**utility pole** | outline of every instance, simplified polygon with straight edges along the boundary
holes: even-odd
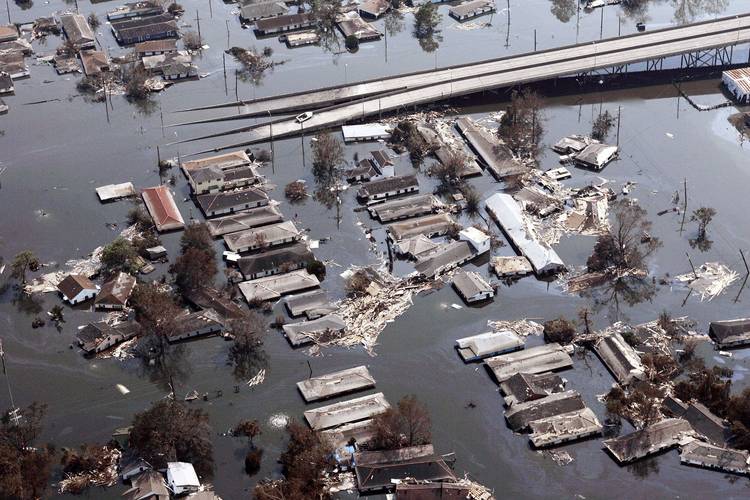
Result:
[[[270,138],[271,154],[272,168],[272,172],[275,176],[275,155],[273,137],[272,123],[269,123]]]
[[[10,13],[9,2],[10,1],[6,0],[6,7],[8,19],[8,23],[11,24],[12,24],[11,15]]]
[[[202,41],[200,23],[199,12],[200,11],[196,10],[196,16],[197,28],[199,40],[199,44],[202,48]]]
[[[538,51],[537,50],[537,31],[538,30],[534,29],[534,52]]]
[[[209,6],[210,16],[211,20],[213,18],[212,9],[212,0],[209,0]]]
[[[616,144],[619,149],[620,130],[621,120],[621,106],[618,106],[617,128],[616,139]]]
[[[506,16],[507,20],[506,37],[506,41],[505,46],[506,50],[510,46],[509,42],[510,26],[510,0],[507,0]]]
[[[159,102],[160,115],[161,127],[162,135],[164,139],[165,136],[164,127],[163,112],[161,104],[161,102]],[[158,145],[157,147],[157,152],[158,150]]]
[[[230,46],[230,35],[229,24],[229,20],[225,20],[227,35],[227,47],[229,50]]]
[[[8,414],[9,419],[16,425],[18,425],[20,418],[19,410],[15,405],[10,382],[7,371],[5,360],[3,347],[2,343],[2,339],[0,339],[0,359],[2,362],[3,374],[5,375],[11,406],[11,408]]]
[[[682,234],[684,226],[686,215],[688,205],[687,200],[687,181],[685,177],[684,182],[684,194],[683,211],[683,215],[680,228],[680,235]]]
[[[604,12],[606,5],[606,3],[602,6],[601,11],[600,31],[600,39],[604,38],[603,37],[603,32],[604,16]]]
[[[223,72],[225,87],[225,95],[228,95],[227,77],[226,70],[226,66],[225,53],[222,53]]]

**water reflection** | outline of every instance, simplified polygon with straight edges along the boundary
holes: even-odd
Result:
[[[650,459],[645,459],[634,462],[633,464],[627,467],[630,472],[636,477],[642,480],[652,474],[659,474],[659,467],[658,463],[657,458],[648,458]]]
[[[676,24],[686,24],[694,22],[698,18],[704,15],[717,16],[723,13],[728,6],[730,0],[669,0],[674,9],[673,19]],[[629,18],[639,22],[645,22],[648,18],[648,12],[649,6],[653,3],[657,3],[657,0],[623,0],[620,5],[624,14]],[[659,0],[662,4],[665,0]]]
[[[651,302],[657,291],[656,285],[652,277],[623,276],[607,282],[601,286],[583,292],[582,296],[592,299],[594,312],[599,312],[607,308],[611,316],[618,320],[628,319],[622,314],[621,305],[632,307],[644,302]]]
[[[577,4],[577,0],[550,0],[552,4],[550,8],[551,13],[561,22],[566,23],[576,14]]]
[[[147,376],[150,382],[165,391],[178,393],[178,388],[187,378],[190,372],[186,354],[187,350],[185,344],[168,344],[165,339],[160,339],[154,334],[149,334],[142,338],[136,349],[136,355],[141,361],[141,376]]]

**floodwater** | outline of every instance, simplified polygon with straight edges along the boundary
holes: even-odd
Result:
[[[274,60],[283,61],[256,86],[241,82],[235,94],[244,99],[529,51],[534,49],[534,30],[539,49],[634,32],[636,20],[644,19],[650,29],[689,20],[743,12],[745,1],[647,1],[647,11],[629,19],[617,7],[576,16],[573,1],[511,0],[510,30],[504,0],[486,29],[458,30],[443,5],[442,39],[436,52],[425,53],[410,33],[412,18],[406,15],[404,31],[388,38],[387,64],[384,42],[364,43],[357,54],[330,54],[317,47],[288,50],[273,38],[259,42],[237,22],[234,5],[211,3],[187,0],[184,23],[192,23],[199,5],[201,32],[210,48],[196,61],[207,78],[178,84],[153,98],[151,107],[136,106],[115,95],[108,119],[104,104],[91,104],[76,94],[75,77],[56,75],[50,66],[31,64],[31,78],[16,82],[16,95],[4,98],[11,112],[0,118],[0,253],[8,262],[19,250],[32,249],[46,264],[82,256],[117,236],[110,223],[122,230],[129,203],[99,204],[93,189],[98,185],[130,181],[140,188],[158,184],[156,145],[164,158],[221,145],[224,139],[166,148],[168,142],[235,127],[237,123],[161,129],[184,119],[175,109],[234,100],[234,79],[223,80],[221,52],[227,46],[227,23],[231,45],[274,47]],[[228,343],[216,338],[185,344],[177,392],[208,392],[211,399],[192,403],[208,410],[215,433],[215,489],[225,499],[247,498],[257,478],[279,474],[275,461],[284,445],[284,432],[269,423],[275,414],[301,419],[305,407],[294,384],[309,375],[308,362],[316,374],[366,363],[389,402],[413,392],[429,407],[433,422],[433,441],[440,452],[457,452],[456,469],[493,488],[499,498],[747,498],[749,480],[680,465],[675,450],[624,469],[603,452],[598,438],[563,447],[575,460],[565,467],[530,449],[524,436],[516,436],[505,426],[498,389],[480,366],[462,364],[453,348],[454,339],[484,331],[488,320],[531,318],[540,321],[561,315],[573,317],[581,306],[594,307],[597,328],[619,319],[641,322],[653,319],[663,310],[697,319],[703,331],[711,320],[747,316],[748,291],[736,284],[711,302],[701,302],[683,290],[660,285],[652,301],[619,308],[564,294],[558,285],[527,278],[510,287],[502,286],[495,301],[483,308],[450,308],[461,301],[450,287],[416,299],[413,307],[383,332],[373,358],[361,349],[327,349],[312,359],[304,350],[292,350],[279,332],[269,331],[264,345],[268,358],[266,382],[251,389],[234,380],[226,363]],[[698,113],[667,84],[644,88],[548,98],[545,144],[571,133],[587,133],[600,108],[622,113],[620,140],[623,156],[598,175],[575,169],[569,185],[584,185],[602,176],[617,190],[628,180],[637,183],[630,196],[638,199],[654,221],[652,233],[665,243],[652,260],[652,272],[657,277],[688,272],[687,251],[695,264],[719,260],[740,273],[744,269],[739,249],[750,249],[745,216],[749,213],[750,153],[726,119],[736,107]],[[87,360],[71,347],[77,326],[95,320],[99,314],[66,308],[63,329],[31,329],[32,317],[60,302],[52,293],[42,296],[38,304],[15,304],[12,290],[0,296],[0,326],[10,386],[17,406],[41,400],[49,405],[44,439],[62,447],[108,440],[112,432],[168,392],[163,381],[151,379],[137,361]],[[317,258],[331,261],[323,287],[334,297],[341,297],[342,279],[337,275],[348,267],[377,261],[360,227],[377,225],[354,211],[353,192],[346,192],[339,222],[335,212],[311,200],[302,205],[281,204],[284,214],[308,230],[312,239],[331,238],[316,251]],[[681,188],[687,178],[690,208],[708,204],[719,211],[709,230],[714,245],[704,254],[688,246],[696,227],[689,223],[680,235],[680,218],[673,213],[658,217],[655,212],[671,207],[672,194]],[[263,172],[279,187],[300,177],[311,183],[309,138],[277,141],[275,163]],[[607,391],[613,380],[597,359],[589,354],[563,375],[602,419],[604,407],[595,397]],[[219,435],[243,418],[263,421],[263,434],[257,441],[265,450],[262,471],[253,479],[241,472],[245,441]],[[701,351],[709,363],[720,363],[735,368],[735,391],[747,385],[750,351],[736,351],[734,358],[722,358],[705,345]],[[556,248],[569,267],[583,266],[595,240],[591,237],[564,238]],[[726,99],[715,79],[683,84],[683,89],[700,104],[719,104]],[[13,22],[28,21],[75,5],[54,0],[23,10],[11,4]],[[183,178],[177,172],[176,199],[184,216],[200,217]],[[481,118],[505,105],[487,95],[481,103],[459,107],[459,112]],[[501,188],[487,174],[470,182],[487,196]],[[117,2],[79,3],[80,12],[103,14]],[[118,498],[124,487],[89,491],[83,498]],[[104,25],[99,40],[111,55],[122,54]],[[171,256],[176,255],[179,233],[161,237]],[[50,53],[62,40],[51,36],[36,52]],[[347,148],[347,159],[376,147],[367,144]],[[558,158],[551,151],[541,158],[541,168],[554,167]],[[0,390],[0,407],[10,407],[8,390]],[[411,170],[405,157],[396,166],[401,175]],[[115,384],[124,384],[131,392],[122,396]],[[487,274],[487,266],[466,266]],[[226,59],[229,76],[236,63]],[[529,345],[543,343],[541,338],[529,338]],[[163,265],[149,279],[167,272]],[[279,188],[272,196],[284,199]]]

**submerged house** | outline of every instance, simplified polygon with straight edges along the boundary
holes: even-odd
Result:
[[[298,382],[297,386],[304,399],[307,403],[340,396],[344,394],[361,391],[375,387],[375,380],[365,365],[338,371],[319,376],[309,378],[303,381]]]
[[[198,74],[198,69],[192,62],[192,55],[186,51],[176,51],[141,57],[145,68],[151,75],[159,75],[165,80],[173,80],[196,77]]]
[[[647,456],[678,445],[683,440],[690,437],[692,433],[692,428],[686,420],[675,418],[670,418],[658,422],[649,426],[626,435],[603,441],[604,447],[621,464],[629,463]]]
[[[646,377],[645,368],[641,361],[640,357],[632,346],[629,345],[619,333],[614,332],[598,339],[594,344],[594,350],[598,356],[613,375],[619,384],[624,385],[628,385],[635,379],[642,380]]]
[[[128,340],[134,337],[140,333],[140,325],[134,321],[125,321],[112,326],[102,320],[102,322],[90,323],[76,333],[76,337],[79,345],[87,354],[92,354],[101,352],[120,343]]]
[[[322,336],[339,334],[345,331],[347,326],[341,317],[335,314],[329,314],[314,320],[306,321],[289,324],[284,324],[282,327],[285,335],[292,346],[296,347],[311,343],[315,337]]]
[[[142,58],[148,56],[173,53],[177,52],[176,40],[172,39],[165,39],[161,40],[154,40],[138,43],[135,46],[135,52],[138,58]]]
[[[454,482],[456,478],[455,474],[445,461],[443,457],[435,453],[432,445],[423,445],[392,450],[378,451],[361,451],[354,454],[355,473],[360,494],[379,493],[391,491],[395,488],[397,484],[408,478],[415,481],[427,483]]]
[[[407,238],[422,235],[430,238],[447,234],[451,228],[457,224],[454,218],[448,214],[443,213],[439,213],[392,223],[387,226],[388,235],[392,241],[397,242]]]
[[[107,56],[103,51],[90,50],[80,51],[79,57],[80,56],[84,73],[88,76],[93,76],[101,74],[103,72],[109,71],[110,67],[110,62]]]
[[[508,354],[501,355],[487,359],[485,363],[492,372],[496,380],[501,383],[519,373],[536,374],[566,369],[573,365],[573,361],[563,346],[556,343],[551,343]]]
[[[480,361],[485,358],[519,350],[524,348],[524,341],[518,335],[511,331],[506,330],[498,332],[488,332],[469,337],[461,338],[456,340],[456,348],[462,359],[466,362]]]
[[[158,471],[148,470],[132,478],[131,483],[132,487],[124,492],[121,496],[126,500],[169,500],[170,494],[163,477]]]
[[[175,326],[173,330],[169,335],[168,342],[174,342],[204,335],[219,334],[224,330],[223,320],[215,310],[211,309],[205,309],[200,311],[175,318]]]
[[[201,489],[201,484],[199,480],[192,464],[183,462],[168,462],[166,474],[169,489],[177,496],[190,493],[197,492]]]
[[[146,207],[154,222],[156,229],[160,232],[182,229],[185,224],[177,206],[171,193],[166,185],[160,185],[160,186],[144,189],[142,195]]]
[[[258,181],[258,177],[254,168],[249,165],[244,165],[236,167],[222,168],[216,165],[212,165],[189,171],[187,171],[188,181],[194,194],[202,194],[250,186]]]
[[[414,267],[419,274],[425,277],[430,278],[450,270],[471,260],[476,256],[471,245],[464,241],[451,241],[451,242],[441,245],[418,259]]]
[[[259,2],[247,3],[241,6],[239,13],[240,21],[245,24],[250,24],[261,19],[277,17],[286,14],[289,10],[284,2],[274,1],[263,1]]]
[[[475,272],[459,270],[453,277],[452,283],[454,287],[463,300],[469,304],[479,302],[493,298],[495,293],[494,289],[482,276]]]
[[[465,21],[495,11],[495,5],[494,0],[472,0],[462,3],[449,9],[449,15],[459,21]]]
[[[577,391],[569,390],[564,392],[555,393],[540,399],[527,401],[522,403],[517,403],[511,406],[506,410],[505,415],[508,425],[514,432],[518,432],[529,427],[530,423],[537,420],[552,417],[566,413],[583,410],[586,407],[580,395]]]
[[[166,13],[164,14],[148,16],[141,18],[123,20],[111,22],[111,29],[117,41],[122,45],[130,45],[147,41],[169,38],[177,38],[179,31],[175,19],[171,14]]]
[[[139,17],[162,14],[164,10],[161,5],[153,1],[138,1],[140,2],[127,3],[112,10],[107,13],[107,19],[110,21],[116,21],[124,19]]]
[[[316,276],[309,273],[305,270],[298,270],[282,274],[270,276],[242,282],[238,286],[246,301],[251,304],[260,301],[275,300],[284,295],[300,291],[318,287],[320,283]]]
[[[192,160],[182,162],[181,167],[186,176],[191,171],[210,166],[215,166],[224,169],[229,169],[252,164],[252,161],[245,150],[239,150],[218,155]]]
[[[750,99],[750,68],[736,68],[722,72],[722,83],[738,102],[743,103],[747,103]]]
[[[270,201],[268,196],[264,191],[254,188],[247,188],[242,190],[221,192],[198,195],[196,198],[197,203],[207,218],[213,217],[268,205]]]
[[[251,255],[241,257],[237,263],[241,273],[246,279],[250,280],[305,268],[308,264],[314,260],[314,255],[305,244],[299,243],[290,246],[274,249]]]
[[[552,394],[563,392],[565,389],[565,380],[555,373],[543,373],[539,374],[517,373],[499,384],[503,395],[506,406],[510,407],[516,404],[543,398]]]
[[[592,169],[596,171],[600,171],[616,158],[619,150],[618,146],[614,146],[598,143],[590,144],[574,157],[575,163],[586,168]]]
[[[283,217],[281,213],[275,205],[268,205],[257,208],[240,211],[229,215],[208,220],[206,224],[212,236],[215,238],[231,233],[243,230],[283,221]]]
[[[136,279],[131,275],[121,272],[117,276],[104,284],[101,289],[95,300],[95,307],[98,309],[121,310],[125,308],[134,288],[136,284]]]
[[[442,202],[432,194],[422,194],[420,195],[415,195],[371,205],[368,209],[371,216],[378,219],[382,223],[386,223],[398,220],[430,214],[443,206]]]
[[[408,175],[406,176],[398,176],[385,178],[369,182],[363,185],[356,194],[361,201],[370,202],[419,191],[419,185],[415,175]]]
[[[360,42],[362,42],[381,39],[381,33],[373,26],[361,18],[358,13],[354,12],[352,13],[344,14],[342,19],[338,21],[337,26],[345,38],[354,37]]]
[[[564,263],[553,249],[546,244],[538,240],[534,234],[530,232],[526,225],[520,206],[509,194],[497,193],[486,199],[486,210],[507,236],[509,240],[516,250],[527,258],[538,276],[543,276],[555,274],[565,269]]]
[[[365,420],[385,412],[391,407],[382,393],[377,393],[343,401],[305,411],[304,416],[311,428],[316,431],[333,428],[342,425]]]
[[[709,328],[709,335],[714,340],[718,347],[723,348],[744,346],[750,344],[750,318],[727,320],[711,322]]]
[[[92,30],[84,16],[79,14],[66,14],[59,17],[61,25],[67,39],[78,49],[94,48],[96,40]]]
[[[600,434],[602,430],[602,426],[591,409],[586,407],[582,409],[532,421],[528,424],[531,431],[529,438],[535,448],[559,445],[563,443],[573,441]]]
[[[739,474],[747,474],[750,470],[750,456],[747,451],[734,449],[730,449],[716,446],[696,440],[694,440],[682,446],[680,452],[680,460],[683,464]]]
[[[358,9],[360,15],[373,19],[377,19],[388,11],[391,6],[391,2],[388,0],[364,0],[359,4]]]
[[[78,304],[94,298],[99,292],[99,287],[89,280],[86,276],[74,274],[69,274],[56,286],[63,300],[72,305]]]
[[[301,232],[291,220],[283,222],[237,232],[224,235],[223,238],[228,249],[233,252],[239,253],[248,252],[253,250],[266,249],[285,244],[295,242],[300,240],[302,236]]]
[[[257,35],[263,36],[310,28],[316,26],[316,21],[314,15],[310,13],[304,13],[300,14],[293,14],[283,15],[267,19],[261,19],[257,21],[255,31]]]

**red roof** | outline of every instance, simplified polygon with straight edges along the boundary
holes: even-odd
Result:
[[[184,228],[184,221],[180,213],[170,192],[166,186],[163,185],[144,189],[142,196],[148,210],[154,221],[157,230],[162,231]]]

